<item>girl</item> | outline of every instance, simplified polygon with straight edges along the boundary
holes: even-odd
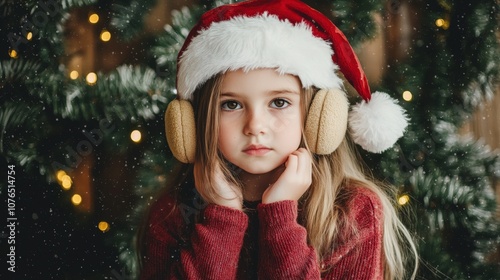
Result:
[[[167,189],[151,207],[142,243],[142,279],[401,279],[415,276],[417,256],[415,247],[408,232],[397,217],[392,201],[381,186],[365,175],[350,139],[368,151],[379,152],[391,147],[402,134],[407,124],[406,116],[395,100],[382,93],[371,94],[365,76],[353,51],[343,34],[322,14],[297,0],[255,0],[219,7],[204,14],[188,36],[179,54],[177,78],[178,98],[170,103],[165,116],[168,143],[175,157],[183,163]],[[337,69],[345,76],[364,99],[350,110]],[[407,250],[415,256],[415,270],[405,271]]]

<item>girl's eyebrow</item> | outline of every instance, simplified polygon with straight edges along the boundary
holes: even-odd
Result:
[[[237,93],[229,92],[221,92],[220,96],[224,96],[231,97],[238,96],[238,95]]]
[[[276,90],[272,90],[265,93],[268,95],[287,94],[293,94],[300,95],[300,93],[295,90],[289,89],[280,89]],[[238,93],[232,92],[223,92],[222,91],[221,96],[228,97],[234,97],[239,95]]]
[[[278,90],[274,90],[267,93],[270,94],[286,94],[288,93],[300,95],[300,93],[294,90],[290,89],[282,89]]]

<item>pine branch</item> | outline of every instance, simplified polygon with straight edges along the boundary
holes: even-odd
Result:
[[[153,70],[147,67],[122,65],[114,71],[106,75],[98,73],[98,79],[96,85],[88,85],[83,80],[69,81],[62,72],[47,69],[38,75],[39,79],[29,84],[32,93],[36,95],[46,103],[53,108],[53,113],[72,120],[111,119],[123,120],[138,119],[150,119],[161,112],[167,101],[168,94],[173,92],[164,81],[158,78]]]
[[[418,168],[409,179],[411,185],[414,192],[415,199],[420,202],[427,213],[428,221],[425,223],[429,225],[430,234],[434,234],[439,231],[443,231],[447,228],[454,228],[468,222],[456,218],[465,216],[465,212],[472,202],[474,192],[472,188],[461,183],[458,177],[453,177],[443,176],[437,171],[425,172],[422,168]]]
[[[34,148],[43,137],[40,136],[48,130],[41,128],[36,121],[44,121],[39,117],[42,113],[44,107],[39,104],[27,101],[22,102],[9,100],[2,103],[0,110],[0,154],[26,168],[26,170],[32,170],[32,164],[39,156]]]
[[[111,25],[118,31],[120,36],[126,40],[129,40],[136,36],[143,30],[144,26],[143,20],[146,14],[149,13],[152,7],[155,3],[157,2],[153,0],[139,1],[134,0],[130,0],[127,4],[112,4],[112,16]]]
[[[376,29],[376,25],[373,18],[373,13],[377,12],[381,12],[383,1],[375,0],[360,1],[340,0],[335,0],[331,2],[332,9],[331,9],[335,24],[347,37],[351,45],[355,46],[366,40],[374,37]]]
[[[12,13],[14,9],[14,5],[12,1],[4,0],[0,0],[0,14],[2,18],[6,17],[7,15],[12,14]]]
[[[94,4],[98,2],[98,0],[65,0],[61,1],[62,8],[65,9],[65,10],[78,7],[82,7]]]
[[[177,55],[188,34],[190,29],[194,26],[204,10],[200,7],[189,8],[185,7],[179,11],[175,10],[172,13],[172,24],[164,26],[165,32],[159,35],[151,49],[151,55],[155,58],[158,65],[166,74],[168,79],[171,83],[175,82]]]
[[[42,5],[49,6],[56,4],[60,6],[60,8],[64,9],[65,10],[72,9],[70,8],[82,7],[94,4],[98,2],[98,0],[69,0],[55,1],[44,0],[43,2],[39,0],[24,0],[26,1],[22,1],[24,6],[29,7],[30,7],[32,12],[35,12],[38,7]]]
[[[446,47],[452,55],[452,68],[450,69],[454,79],[452,83],[455,89],[462,90],[467,89],[471,83],[478,83],[484,87],[485,84],[491,83],[494,78],[498,79],[500,68],[499,57],[500,59],[500,48],[496,33],[499,27],[498,13],[500,9],[500,3],[497,1],[480,1],[470,2],[459,1],[453,4],[451,12],[450,27],[446,35]]]
[[[32,72],[38,71],[40,67],[39,63],[29,60],[25,60],[21,58],[21,59],[12,60],[14,59],[4,60],[0,61],[0,88],[2,88],[8,83],[15,83],[19,80],[21,80],[27,76],[32,74]]]
[[[484,192],[483,188],[487,189],[492,187],[490,179],[498,175],[498,170],[495,170],[500,162],[500,154],[492,150],[480,140],[476,140],[469,136],[464,136],[456,134],[458,129],[451,124],[444,121],[439,121],[435,126],[436,136],[435,143],[439,146],[435,150],[436,154],[431,156],[436,160],[445,161],[446,165],[447,174],[451,175],[458,176],[463,180],[465,184],[472,186],[477,186],[478,192]],[[442,146],[438,142],[438,138],[443,140]]]
[[[5,35],[8,43],[5,47],[16,50],[19,56],[25,59],[31,59],[47,66],[53,64],[55,59],[64,55],[63,37],[64,31],[64,23],[68,19],[70,9],[77,7],[93,4],[97,0],[65,1],[32,1],[23,1],[14,5],[10,5],[11,14],[6,15],[5,21],[8,23],[4,28],[0,29]]]
[[[4,147],[6,131],[15,127],[19,127],[23,125],[28,117],[30,116],[30,112],[32,108],[28,107],[23,104],[12,102],[5,102],[0,109],[0,153],[4,154],[3,153],[7,150]]]
[[[485,263],[486,257],[500,240],[498,233],[500,228],[492,210],[494,206],[494,196],[490,188],[489,195],[484,195],[471,186],[464,185],[458,176],[451,177],[441,175],[438,170],[426,172],[419,167],[409,180],[412,187],[414,197],[420,206],[419,216],[427,219],[418,219],[419,237],[426,242],[421,242],[420,251],[426,255],[426,259],[433,267],[437,267],[443,272],[454,279],[466,279],[474,275],[485,275],[485,273],[495,273],[495,266]],[[449,258],[455,262],[461,263],[460,270],[452,265],[441,262]],[[428,251],[433,251],[434,245],[442,251],[436,256],[428,255]],[[428,244],[433,240],[440,245],[432,243]]]
[[[147,120],[152,118],[156,115],[163,114],[163,110],[168,100],[168,94],[173,94],[173,89],[169,88],[167,84],[164,80],[158,78],[154,70],[141,66],[132,66],[124,65],[117,68],[104,79],[99,79],[96,85],[88,88],[104,107],[104,115],[111,118],[116,117],[121,120],[125,120],[131,118],[135,118]],[[73,95],[73,91],[71,88],[67,93],[68,96]]]
[[[120,228],[115,237],[118,241],[113,243],[117,245],[121,262],[127,267],[129,274],[138,277],[139,270],[136,255],[137,251],[136,244],[137,232],[144,223],[145,216],[149,208],[156,198],[159,191],[163,189],[165,185],[166,178],[172,171],[174,161],[171,155],[167,157],[167,151],[153,147],[152,149],[145,151],[145,155],[140,166],[142,166],[138,174],[138,179],[136,183],[135,192],[139,199],[139,203],[135,207],[132,212],[128,215],[123,227]],[[159,147],[166,147],[164,140],[162,138],[162,145]]]

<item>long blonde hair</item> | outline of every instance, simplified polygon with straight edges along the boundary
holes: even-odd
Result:
[[[375,193],[379,198],[383,207],[383,253],[385,260],[385,279],[405,279],[407,272],[405,268],[408,260],[412,256],[415,263],[415,268],[412,272],[411,278],[415,278],[416,271],[418,264],[418,254],[410,233],[401,222],[393,205],[394,197],[390,192],[391,188],[375,181],[364,169],[360,163],[362,162],[348,136],[344,140],[336,150],[331,155],[313,155],[313,165],[312,184],[299,203],[303,207],[302,216],[303,222],[308,234],[308,241],[317,251],[319,263],[333,252],[340,228],[355,226],[348,223],[346,209],[346,202],[349,198],[350,186],[366,188]],[[195,161],[203,166],[200,174],[208,187],[200,191],[201,196],[208,201],[213,201],[218,194],[211,186],[214,167],[219,163],[227,179],[236,186],[241,188],[241,184],[229,163],[224,160],[218,149],[218,137],[220,105],[220,86],[224,75],[217,75],[208,81],[194,93],[193,107],[195,111],[197,143]],[[307,115],[309,105],[317,89],[307,88],[301,94],[301,100],[303,116]],[[301,145],[307,148],[307,144],[304,138]]]

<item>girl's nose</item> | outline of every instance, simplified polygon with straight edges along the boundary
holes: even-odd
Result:
[[[244,128],[244,134],[247,135],[257,135],[261,134],[265,132],[266,122],[265,112],[258,112],[257,110],[253,110],[249,112],[248,111],[246,118],[246,122]]]

